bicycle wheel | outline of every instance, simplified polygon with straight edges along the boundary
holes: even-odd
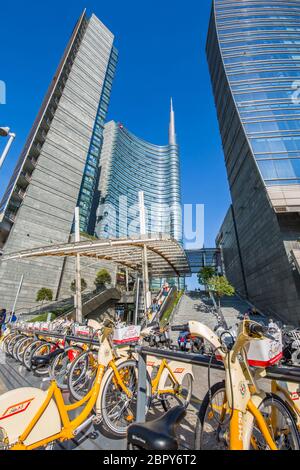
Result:
[[[5,353],[7,354],[8,352],[7,347],[8,349],[8,344],[12,338],[17,334],[13,332],[8,334],[2,339],[1,344],[1,350]]]
[[[187,373],[184,377],[182,383],[176,388],[173,381],[169,375],[164,386],[166,390],[174,389],[174,393],[169,392],[165,394],[160,395],[162,405],[165,411],[167,411],[171,408],[178,405],[187,407],[189,404],[192,396],[193,382],[193,378],[191,374]]]
[[[211,395],[207,393],[202,403],[199,414],[201,425],[200,435],[197,439],[200,450],[224,450],[228,449],[229,426],[231,416],[231,412],[228,408],[224,381],[214,385],[211,389]],[[272,394],[267,394],[266,398],[262,401],[259,407],[273,439],[278,449],[283,450],[300,450],[300,445],[299,436],[293,415],[289,408],[280,397]],[[251,450],[270,450],[256,422],[254,421],[251,432],[250,447]]]
[[[75,346],[71,346],[66,348],[59,354],[54,358],[50,367],[50,374],[53,379],[57,382],[58,387],[62,390],[68,390],[68,374],[71,364],[76,357],[82,352],[82,348]]]
[[[41,340],[33,340],[25,349],[23,355],[23,360],[22,362],[25,367],[29,370],[31,370],[31,357],[34,350],[44,342]]]
[[[10,340],[7,345],[7,354],[11,356],[12,356],[13,352],[13,349],[16,343],[22,338],[23,338],[23,335],[18,334],[14,336],[10,339]]]
[[[32,338],[28,337],[25,337],[19,344],[16,353],[16,357],[18,361],[22,363],[25,350],[32,342]]]
[[[230,415],[230,411],[227,406],[226,392],[225,387],[225,382],[223,381],[213,385],[210,390],[206,394],[202,402],[198,416],[202,428],[197,430],[196,441],[196,449],[207,450],[225,450],[229,448],[226,440],[226,436],[229,432]]]
[[[101,397],[101,412],[104,424],[109,431],[120,437],[126,435],[127,427],[136,420],[138,387],[138,365],[136,361],[132,360],[128,360],[119,364],[117,367],[118,372],[124,384],[131,393],[131,397],[128,397],[119,384],[112,369],[104,385]],[[151,397],[151,388],[149,376],[147,376],[147,389],[146,412],[148,411]]]
[[[25,340],[23,339],[27,339],[27,337],[23,336],[19,338],[15,343],[12,350],[12,356],[16,361],[18,360],[17,356],[17,352],[19,345]]]
[[[70,367],[67,380],[68,380],[68,386],[71,396],[77,401],[81,400],[89,391],[92,387],[96,376],[98,364],[97,359],[92,351],[86,351],[79,355],[72,363]]]
[[[295,421],[294,417],[290,409],[281,398],[274,394],[267,394],[266,398],[261,402],[259,409],[263,416],[273,440],[275,443],[278,450],[300,450],[300,438]],[[251,450],[269,450],[269,447],[266,442],[255,421],[254,423],[251,438]]]

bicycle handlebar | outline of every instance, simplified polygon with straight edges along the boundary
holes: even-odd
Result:
[[[268,327],[255,323],[249,325],[249,332],[250,334],[261,335],[268,339],[272,340],[276,340],[276,338],[270,334],[268,332]]]
[[[181,325],[177,325],[171,326],[171,331],[184,331],[189,330],[189,326],[188,324],[185,324]]]
[[[264,330],[263,326],[257,323],[251,323],[249,326],[249,333],[255,335],[262,335],[264,334]]]

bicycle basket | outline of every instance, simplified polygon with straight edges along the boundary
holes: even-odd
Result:
[[[275,331],[277,332],[272,332],[272,335],[275,339],[252,340],[247,347],[247,359],[250,366],[259,367],[265,367],[273,365],[281,359],[283,355],[282,338],[282,334],[280,330]]]
[[[135,342],[139,341],[140,337],[141,327],[136,325],[130,325],[123,327],[119,328],[115,328],[113,336],[113,343],[117,345],[118,344],[126,344]]]

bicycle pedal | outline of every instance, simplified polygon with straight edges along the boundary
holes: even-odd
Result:
[[[103,420],[102,416],[100,414],[96,414],[92,419],[93,424],[96,425],[100,425]]]

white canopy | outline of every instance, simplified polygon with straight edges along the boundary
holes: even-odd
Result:
[[[147,255],[149,270],[149,274],[154,277],[161,277],[184,276],[190,274],[190,269],[189,262],[183,248],[180,243],[173,239],[169,235],[159,234],[153,235],[144,235],[134,238],[104,239],[90,240],[40,247],[15,253],[7,254],[1,257],[1,261],[15,260],[35,257],[48,256],[75,256],[79,254],[86,257],[102,260],[111,261],[137,271],[142,271],[142,257],[144,245],[147,247]]]

